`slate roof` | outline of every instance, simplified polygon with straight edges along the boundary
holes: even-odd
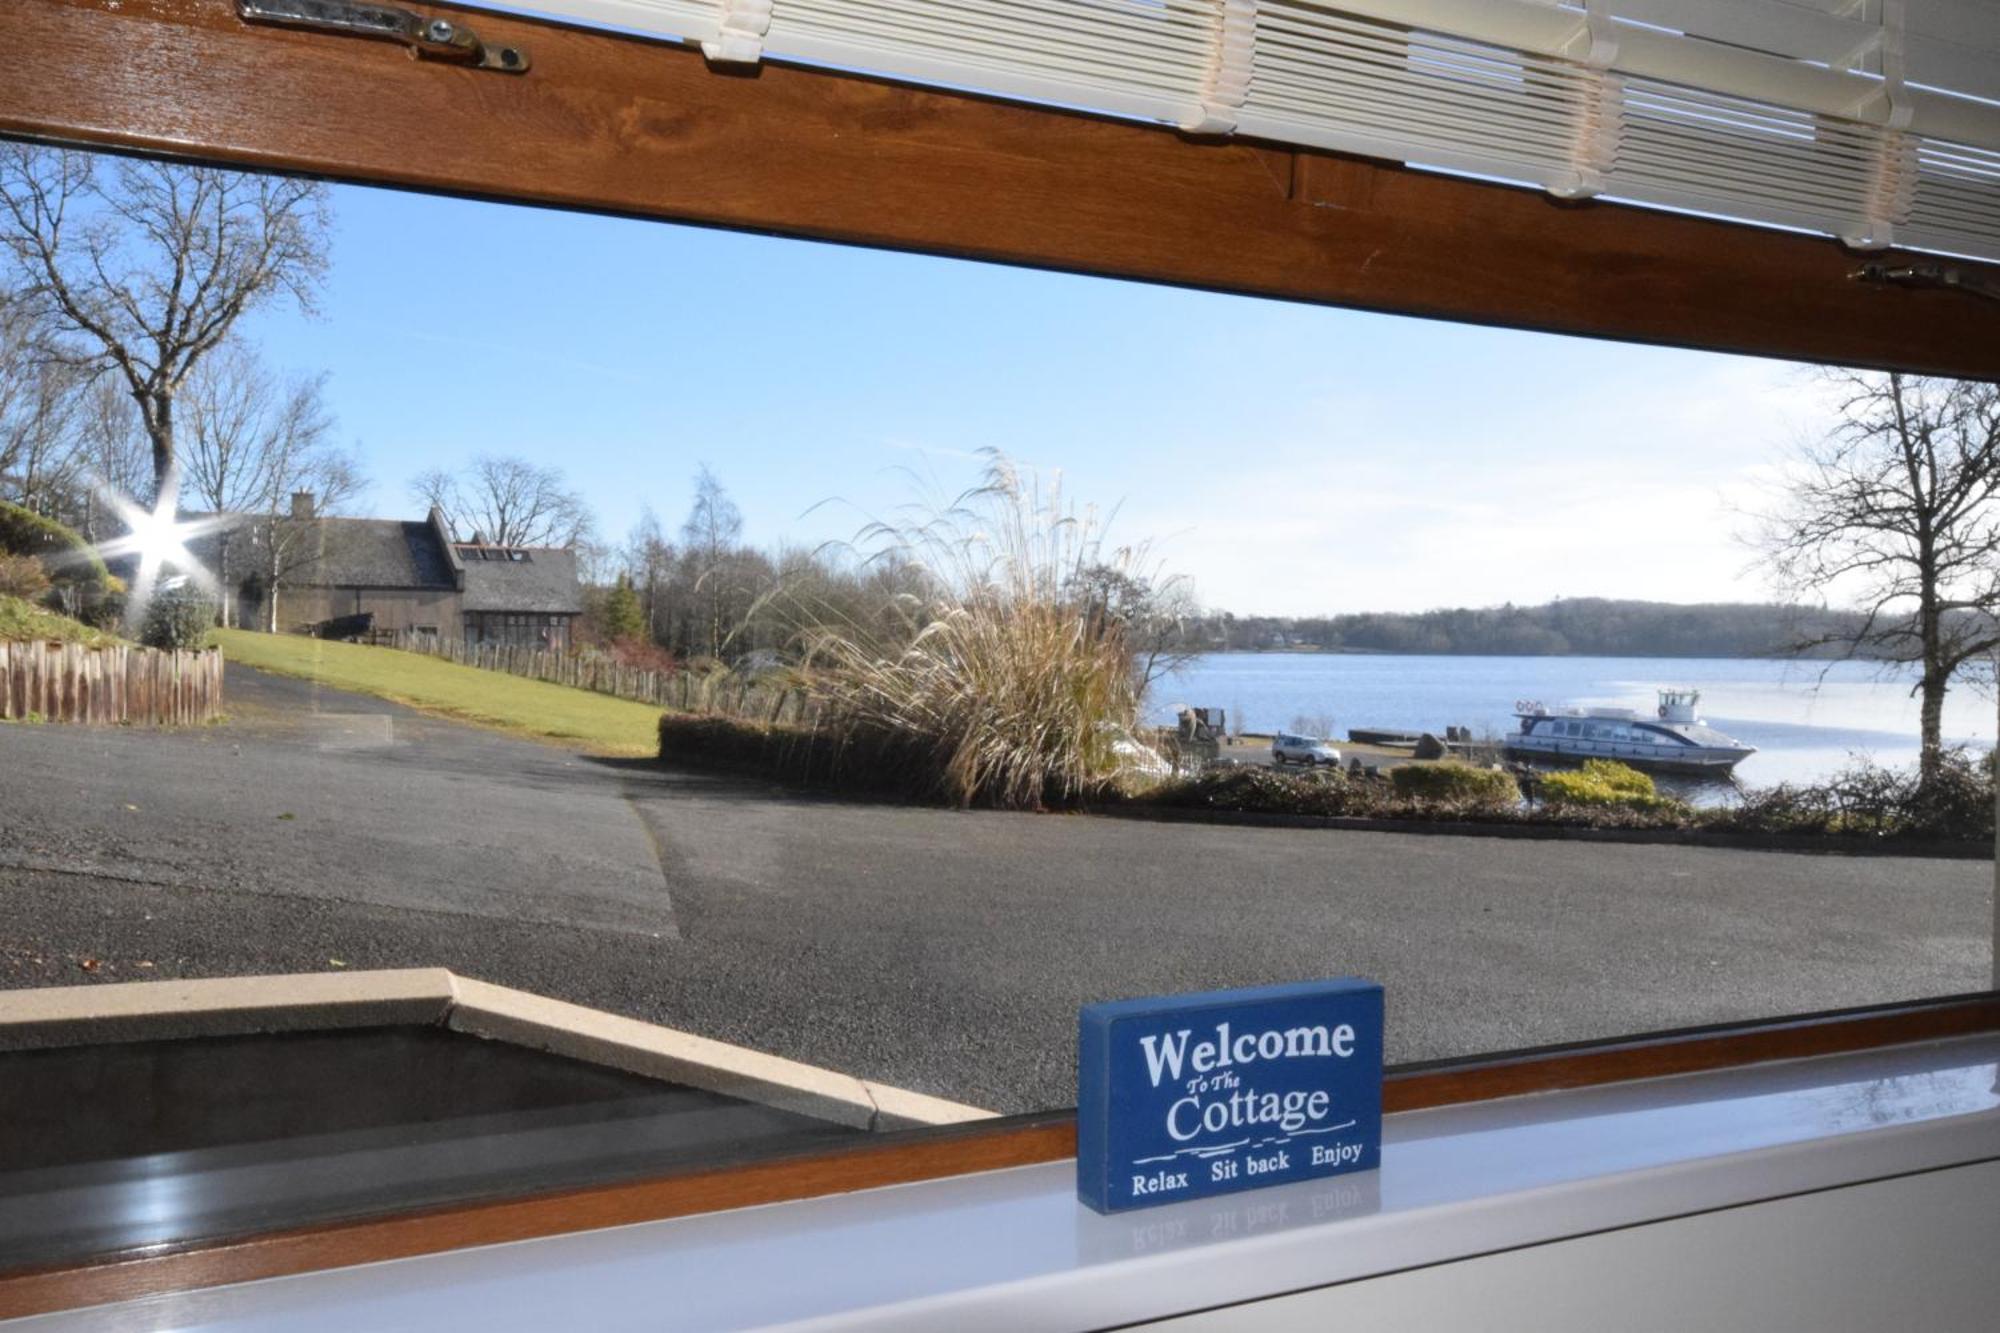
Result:
[[[574,550],[566,548],[484,548],[467,543],[445,543],[433,522],[329,517],[287,521],[288,525],[311,523],[323,543],[317,560],[294,567],[289,581],[296,586],[457,591],[461,611],[580,615],[584,609]],[[209,531],[191,543],[197,554],[212,565],[219,563],[220,535]],[[254,570],[257,556],[240,553],[231,562]],[[453,564],[464,567],[462,591]],[[503,558],[501,552],[516,554],[521,558]],[[251,543],[260,544],[253,527]],[[188,514],[189,519],[215,516]]]
[[[472,554],[472,548],[461,546],[465,582],[461,605],[464,611],[496,611],[534,613],[582,613],[583,607],[574,550],[560,548],[530,548],[524,551],[525,559],[482,559]]]
[[[450,590],[456,586],[448,558],[435,532],[427,522],[344,518],[316,518],[324,541],[323,552],[313,568],[302,572],[298,581],[323,586]]]

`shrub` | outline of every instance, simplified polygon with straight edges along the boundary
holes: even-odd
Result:
[[[1656,786],[1652,777],[1626,764],[1613,760],[1592,758],[1584,762],[1581,772],[1617,792],[1649,796],[1656,794]]]
[[[1915,770],[1889,769],[1865,760],[1850,765],[1825,783],[1812,785],[1787,784],[1748,793],[1737,807],[1714,813],[1713,825],[1746,832],[1853,835],[1881,838],[1904,836],[1988,840],[1994,833],[1993,756],[1974,756],[1959,748],[1944,752],[1936,777],[1926,788]]]
[[[632,638],[610,642],[601,649],[621,666],[654,672],[664,675],[678,671],[681,666],[680,661],[670,649],[642,638]]]
[[[1434,763],[1406,764],[1391,770],[1391,780],[1397,795],[1456,806],[1491,809],[1511,807],[1520,801],[1520,790],[1514,778],[1504,770],[1478,767],[1459,762],[1443,761]]]
[[[1557,808],[1617,808],[1666,814],[1692,814],[1685,803],[1659,794],[1651,777],[1624,764],[1612,760],[1590,759],[1580,769],[1551,772],[1541,777],[1538,784],[1541,797],[1549,806]]]
[[[1184,808],[1333,816],[1372,813],[1381,805],[1379,784],[1350,782],[1336,770],[1319,770],[1297,774],[1259,766],[1213,768],[1191,778],[1161,784],[1145,796],[1152,803]]]
[[[0,596],[8,596],[30,601],[39,601],[50,589],[51,583],[40,561],[32,556],[19,554],[0,554]]]
[[[139,639],[147,647],[174,650],[194,650],[202,646],[215,621],[215,606],[189,582],[157,591],[148,605]]]

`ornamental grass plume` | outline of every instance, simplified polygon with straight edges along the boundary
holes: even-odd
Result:
[[[1070,804],[1112,791],[1135,771],[1161,765],[1135,736],[1142,693],[1125,624],[1093,591],[1106,571],[1129,574],[1145,558],[1143,548],[1107,548],[1100,520],[1066,505],[1058,484],[1045,484],[998,452],[989,452],[983,482],[948,504],[919,508],[905,522],[872,522],[850,546],[885,573],[883,605],[837,616],[811,617],[801,636],[823,744],[835,746],[840,767],[872,766],[867,785],[890,785],[927,799],[1021,809]]]

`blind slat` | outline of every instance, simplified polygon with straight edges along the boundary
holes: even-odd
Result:
[[[1592,193],[1839,235],[1857,244],[1915,244],[2000,260],[2000,0],[1513,0],[929,0],[534,0],[520,8],[706,42],[726,29],[761,54],[1197,129],[1225,131],[1514,179],[1566,194]]]

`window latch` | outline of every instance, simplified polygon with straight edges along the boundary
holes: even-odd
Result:
[[[1938,262],[1918,262],[1899,265],[1871,262],[1850,275],[1858,281],[1901,287],[1956,290],[2000,301],[2000,285],[1981,273],[1954,264]]]
[[[510,73],[524,73],[529,67],[529,57],[521,48],[506,45],[488,46],[469,28],[448,18],[430,18],[398,7],[345,0],[235,0],[240,19],[249,22],[399,42],[415,57],[425,57]]]

